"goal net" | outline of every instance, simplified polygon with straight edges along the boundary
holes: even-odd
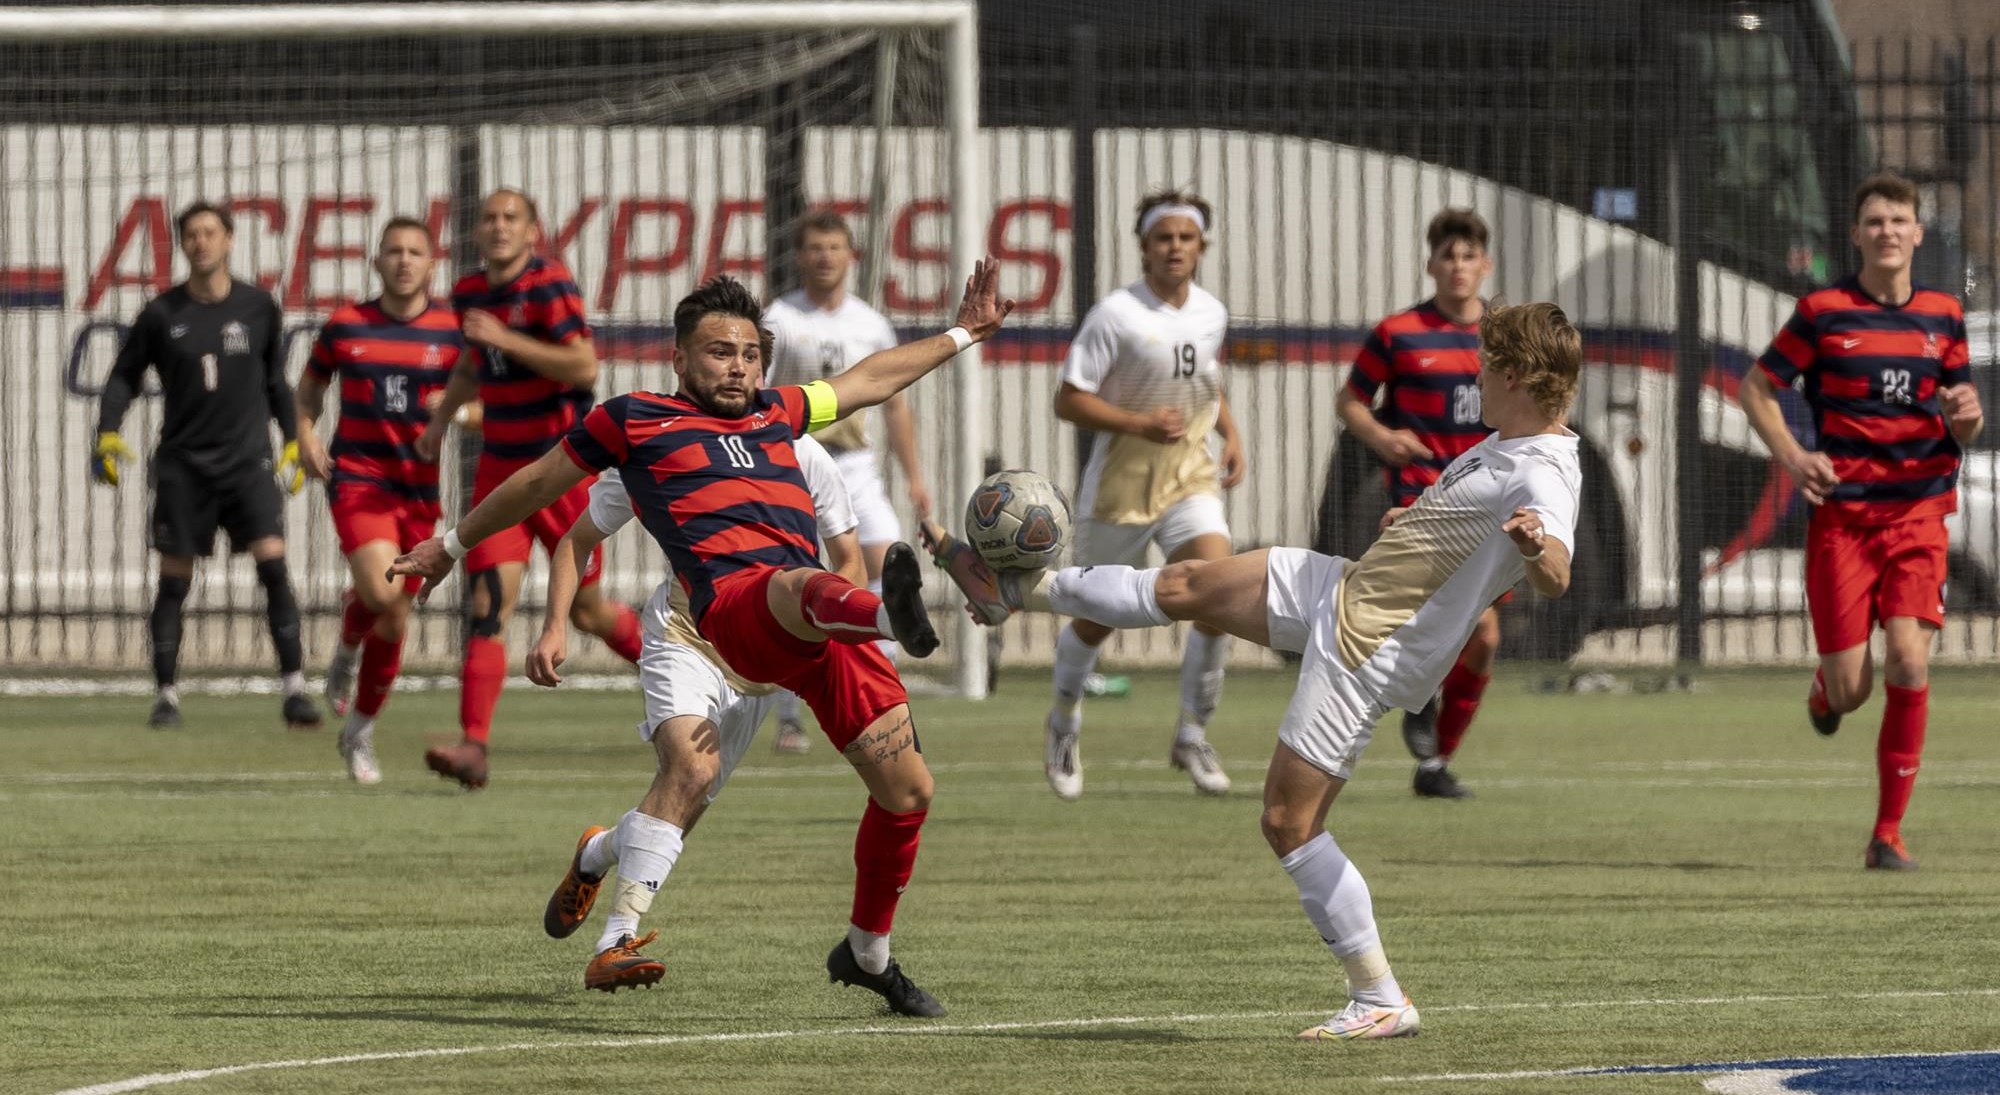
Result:
[[[973,53],[970,4],[625,4],[102,9],[0,13],[0,372],[8,396],[0,410],[0,655],[10,667],[133,671],[146,665],[153,570],[143,458],[158,438],[159,399],[140,399],[124,428],[140,459],[116,491],[92,484],[85,468],[102,385],[127,325],[150,298],[187,275],[171,228],[176,211],[200,198],[227,206],[236,222],[232,272],[275,293],[283,309],[287,370],[294,382],[329,311],[380,291],[368,261],[382,222],[397,214],[421,218],[442,241],[436,292],[478,263],[470,238],[480,196],[497,185],[519,187],[539,203],[545,254],[561,259],[580,284],[601,363],[598,399],[636,389],[672,390],[672,305],[710,275],[734,275],[765,300],[795,286],[792,229],[809,211],[829,207],[847,215],[863,257],[849,286],[910,336],[947,327],[979,242],[970,125]],[[246,556],[200,565],[181,651],[184,668],[257,670],[271,664],[258,587]],[[946,509],[979,477],[976,351],[914,388],[924,476]],[[286,505],[287,552],[304,617],[309,665],[325,663],[347,581],[321,487],[312,484]],[[416,616],[405,662],[418,672],[454,669],[461,644],[456,583]],[[606,591],[640,604],[664,571],[658,548],[636,530],[607,544]],[[521,652],[539,627],[543,564],[538,554],[508,637]],[[920,668],[961,689],[980,691],[979,677],[958,678],[960,635],[945,623],[946,648]],[[463,511],[466,468],[445,473],[446,520]],[[895,468],[887,491],[913,539],[907,488]],[[618,665],[593,639],[578,639],[581,668]],[[331,438],[339,400],[329,399],[321,436]],[[955,617],[936,588],[940,621]]]

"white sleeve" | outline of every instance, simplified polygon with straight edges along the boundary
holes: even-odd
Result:
[[[772,302],[763,312],[763,325],[773,338],[772,358],[766,370],[766,385],[801,384],[817,377],[817,370],[812,370],[810,376],[801,366],[801,333],[797,313],[781,300]]]
[[[1113,367],[1116,359],[1118,336],[1109,310],[1101,302],[1089,312],[1073,338],[1061,374],[1061,382],[1084,392],[1097,393]]]
[[[877,313],[876,317],[879,322],[879,329],[877,337],[877,344],[874,352],[879,352],[893,348],[899,345],[899,336],[893,325],[886,317]]]
[[[794,445],[804,477],[813,500],[821,539],[825,541],[854,530],[858,524],[844,480],[833,458],[817,440],[810,437],[795,438]]]
[[[590,489],[587,514],[602,535],[608,537],[616,533],[635,516],[622,480],[614,470],[600,475]]]
[[[1514,508],[1525,507],[1537,513],[1542,520],[1545,536],[1560,541],[1574,556],[1575,528],[1579,506],[1579,482],[1576,475],[1552,461],[1535,459],[1528,461],[1517,477],[1507,514],[1502,517],[1503,521],[1511,516]]]

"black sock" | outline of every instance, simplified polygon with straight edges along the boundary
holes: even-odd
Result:
[[[182,627],[183,604],[191,589],[191,579],[164,575],[159,576],[155,602],[149,619],[153,668],[157,686],[164,688],[175,684]]]
[[[289,583],[285,560],[281,557],[256,562],[256,573],[266,592],[269,629],[277,653],[280,672],[287,674],[299,672],[302,667],[299,610]]]

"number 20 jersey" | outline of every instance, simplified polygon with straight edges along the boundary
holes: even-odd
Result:
[[[406,320],[388,315],[376,300],[342,306],[331,315],[315,340],[306,371],[326,385],[338,375],[339,418],[330,453],[334,461],[333,486],[352,485],[400,497],[435,519],[439,514],[439,464],[418,459],[413,444],[431,420],[424,401],[442,390],[466,346],[454,310],[433,300],[426,310]]]
[[[1226,309],[1215,296],[1192,284],[1185,303],[1177,309],[1154,294],[1143,279],[1109,294],[1091,309],[1072,340],[1060,381],[1130,412],[1149,415],[1160,406],[1179,408],[1187,431],[1179,441],[1161,444],[1131,434],[1096,434],[1076,509],[1090,519],[1121,525],[1150,525],[1175,504],[1197,494],[1220,494],[1218,469],[1208,443],[1223,399],[1220,354],[1229,326]]]
[[[1412,431],[1432,455],[1386,471],[1393,506],[1409,507],[1426,488],[1439,480],[1446,466],[1485,439],[1490,432],[1483,422],[1478,376],[1480,368],[1478,324],[1458,324],[1444,314],[1431,299],[1381,321],[1366,340],[1348,377],[1348,387],[1365,402],[1374,398],[1379,388],[1389,389],[1378,418],[1386,428]]]
[[[1757,363],[1779,385],[1788,387],[1802,378],[1801,390],[1812,413],[1817,442],[1811,446],[1829,457],[1839,480],[1814,518],[1849,525],[1873,525],[1940,516],[1955,511],[1960,449],[1943,418],[1938,390],[1971,381],[1965,324],[1959,300],[1947,293],[1916,287],[1908,301],[1892,307],[1873,300],[1852,276],[1800,298],[1792,316]]]

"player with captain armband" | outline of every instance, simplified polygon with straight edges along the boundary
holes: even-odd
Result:
[[[1141,201],[1136,227],[1143,277],[1113,292],[1091,309],[1072,341],[1053,408],[1060,418],[1096,432],[1078,496],[1075,559],[1079,565],[1139,565],[1154,546],[1170,561],[1224,559],[1232,549],[1221,492],[1241,484],[1247,472],[1243,444],[1224,396],[1220,360],[1229,321],[1223,304],[1194,282],[1212,223],[1210,205],[1192,193],[1161,189]],[[1053,702],[1045,721],[1045,774],[1058,797],[1074,800],[1084,789],[1079,740],[1082,695],[1111,628],[1086,618],[1073,620],[1058,633],[1053,674]],[[1224,794],[1230,782],[1206,736],[1206,726],[1219,700],[1230,636],[1199,621],[1189,630],[1181,666],[1181,705],[1169,758],[1203,793]],[[1220,441],[1220,461],[1211,446],[1210,433]]]
[[[642,608],[642,652],[638,665],[645,710],[638,735],[652,745],[658,762],[651,786],[638,805],[609,828],[593,825],[583,832],[565,878],[547,904],[543,928],[553,938],[566,938],[584,924],[607,874],[617,870],[609,915],[584,975],[585,987],[602,991],[655,983],[666,973],[662,961],[641,952],[659,933],[638,934],[641,920],[681,855],[684,840],[742,759],[777,698],[778,689],[737,675],[694,627],[685,590],[668,573]],[[552,554],[543,631],[526,662],[529,680],[546,687],[558,686],[568,638],[568,612],[591,552],[636,517],[621,477],[607,473],[592,484],[589,506]],[[856,584],[866,581],[854,514],[836,460],[811,436],[792,442],[815,509],[824,560],[830,570]]]

